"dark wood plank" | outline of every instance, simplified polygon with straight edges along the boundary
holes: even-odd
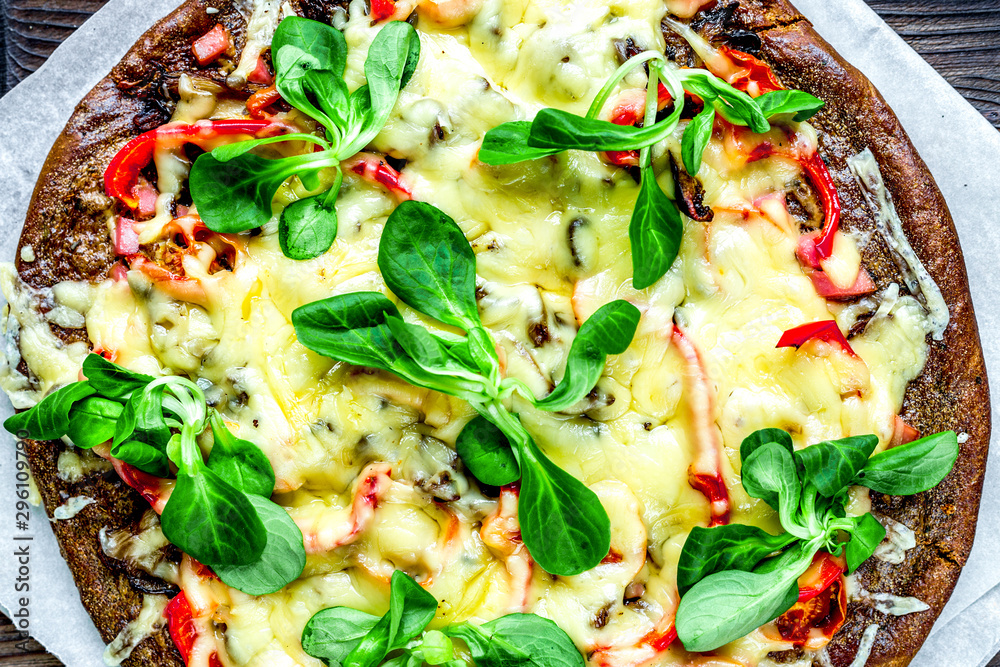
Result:
[[[941,74],[995,126],[1000,128],[1000,3],[996,0],[866,0],[871,7]]]
[[[6,616],[0,614],[0,667],[62,667],[62,663],[52,655],[46,652],[40,644],[31,638],[24,640],[18,631]]]

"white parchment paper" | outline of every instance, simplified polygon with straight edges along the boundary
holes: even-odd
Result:
[[[932,171],[949,204],[963,245],[992,387],[991,402],[1000,406],[1000,306],[995,295],[1000,294],[1000,277],[995,256],[1000,249],[1000,227],[995,219],[1000,208],[1000,134],[860,0],[795,0],[798,7],[837,50],[868,76],[889,102]],[[0,100],[0,259],[11,260],[34,184],[48,151],[79,99],[106,74],[147,27],[173,9],[180,0],[112,0],[62,45],[38,72]],[[14,614],[21,606],[18,598],[29,597],[30,633],[71,667],[99,667],[104,646],[79,600],[79,595],[41,509],[32,509],[29,531],[17,530],[13,516],[16,497],[13,446],[0,446],[0,535],[0,553],[12,553],[20,544],[30,544],[30,592],[16,592],[17,558],[0,557],[0,606]],[[1000,486],[1000,434],[995,429],[975,545],[953,595],[913,667],[984,666],[1000,647]],[[11,413],[10,405],[2,401],[0,419]],[[14,537],[32,536],[32,541],[15,542]]]

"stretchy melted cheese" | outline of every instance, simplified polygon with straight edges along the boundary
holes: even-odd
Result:
[[[393,376],[321,358],[298,343],[289,317],[296,307],[337,293],[386,289],[375,263],[380,233],[395,198],[349,173],[338,201],[339,235],[328,253],[311,261],[291,261],[279,251],[275,219],[257,235],[236,238],[234,269],[210,274],[192,251],[183,264],[203,292],[194,300],[167,290],[138,270],[100,284],[76,301],[92,345],[133,370],[193,377],[239,436],[261,446],[278,476],[275,497],[303,529],[310,558],[301,578],[278,593],[255,598],[200,577],[187,560],[176,573],[151,559],[186,590],[201,631],[191,664],[204,665],[215,650],[227,665],[266,667],[321,664],[303,653],[298,639],[305,623],[319,609],[342,604],[380,615],[386,610],[389,578],[395,568],[413,574],[440,602],[436,625],[470,619],[480,623],[512,611],[531,611],[556,620],[594,665],[693,664],[677,642],[667,649],[651,646],[649,638],[668,629],[678,600],[674,576],[678,554],[690,529],[709,522],[709,501],[688,483],[689,467],[703,448],[721,446],[721,467],[732,502],[732,520],[779,530],[774,513],[741,489],[738,446],[744,436],[764,426],[788,429],[797,445],[869,432],[888,442],[906,385],[923,368],[929,324],[922,304],[895,291],[851,343],[858,360],[823,342],[776,350],[782,331],[816,320],[837,319],[843,330],[853,325],[860,309],[836,305],[819,296],[795,257],[797,228],[783,197],[803,177],[796,163],[776,157],[745,165],[713,137],[699,175],[716,218],[707,224],[686,219],[680,257],[665,277],[646,290],[633,290],[627,228],[638,188],[632,176],[592,153],[573,152],[519,165],[487,167],[475,159],[484,133],[504,121],[529,118],[546,105],[582,114],[617,64],[614,41],[632,38],[640,47],[664,51],[660,20],[668,9],[684,18],[705,3],[695,1],[483,0],[475,14],[446,31],[427,6],[418,8],[422,59],[373,149],[407,161],[403,174],[418,199],[432,203],[459,222],[477,255],[480,313],[506,357],[506,371],[543,397],[558,380],[579,323],[611,299],[626,298],[643,312],[636,338],[624,354],[611,358],[595,392],[567,413],[544,413],[516,400],[512,406],[550,458],[596,491],[612,520],[612,552],[622,555],[578,576],[553,578],[534,566],[516,535],[516,496],[485,496],[454,454],[455,438],[475,412],[457,399],[410,386]],[[37,308],[38,298],[5,271],[3,289],[13,308],[7,329],[32,369],[37,394],[74,379],[84,351],[58,345]],[[139,228],[143,244],[171,235],[170,204],[188,170],[179,152],[159,152],[159,214]],[[347,79],[352,88],[362,84],[365,52],[377,30],[357,0],[342,25],[349,47]],[[182,80],[176,120],[225,117],[243,112]],[[759,631],[716,652],[750,665],[788,644],[768,642]],[[667,152],[678,154],[683,123],[674,138],[655,147],[654,161],[664,192],[673,192]],[[859,251],[854,238],[841,233],[836,254],[846,274],[857,274]],[[271,34],[279,3],[261,0],[249,25]],[[7,349],[7,384],[25,404],[31,397]],[[368,482],[379,488],[377,505],[357,510],[353,491]],[[275,200],[275,213],[303,192],[287,185]],[[799,140],[816,146],[811,127],[794,124]],[[621,90],[644,86],[641,70],[626,79]],[[462,12],[462,0],[451,0],[449,11]],[[404,318],[421,318],[403,305]]]

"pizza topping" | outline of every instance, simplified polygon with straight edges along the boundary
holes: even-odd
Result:
[[[168,604],[165,596],[144,594],[142,603],[138,616],[127,623],[107,647],[103,656],[105,665],[112,666],[120,665],[142,641],[158,632],[164,625],[164,615]]]
[[[274,85],[270,86],[254,93],[247,99],[247,109],[250,116],[254,118],[264,118],[268,115],[265,110],[272,105],[281,100],[281,96]]]
[[[456,664],[451,638],[461,639],[467,648],[476,667],[496,667],[507,664],[521,663],[540,666],[558,664],[570,667],[584,667],[583,658],[569,637],[552,621],[533,614],[510,614],[481,625],[465,622],[448,625],[441,630],[426,630],[426,626],[434,619],[439,602],[407,574],[396,569],[391,578],[389,609],[381,618],[352,608],[341,606],[328,608],[314,614],[303,630],[301,641],[306,653],[329,664],[345,664],[374,667],[382,663],[390,652],[401,653],[394,660],[401,664]]]
[[[728,524],[730,508],[728,492],[721,470],[723,447],[718,430],[713,422],[714,406],[714,394],[705,365],[697,348],[678,325],[674,325],[672,339],[684,359],[686,370],[684,375],[687,402],[692,414],[693,438],[697,453],[689,469],[689,484],[704,495],[711,505],[709,527]]]
[[[750,128],[753,132],[766,132],[771,126],[759,102],[706,71],[697,69],[677,69],[660,54],[648,50],[626,61],[601,90],[583,117],[557,109],[542,109],[532,122],[516,121],[496,127],[486,134],[478,156],[481,161],[491,165],[506,165],[556,154],[570,149],[611,153],[611,160],[631,164],[631,155],[622,152],[641,150],[636,163],[640,167],[641,183],[629,230],[632,249],[633,283],[637,289],[648,287],[660,279],[673,263],[679,250],[682,228],[676,205],[668,199],[657,183],[651,160],[651,146],[671,136],[677,127],[686,104],[685,91],[699,98],[704,107],[684,129],[681,154],[688,174],[697,175],[717,116]],[[638,101],[624,105],[610,122],[597,119],[614,89],[632,70],[644,64],[649,68],[643,126],[639,128],[625,121],[638,119]],[[770,114],[795,113],[797,117],[811,117],[822,105],[822,101],[799,91],[795,97],[779,90],[765,105]],[[659,122],[655,120],[658,99],[675,99],[672,112]],[[836,218],[830,218],[824,233],[836,232]],[[664,94],[660,93],[660,76],[664,83]]]
[[[678,568],[678,584],[685,592],[678,607],[676,623],[679,637],[689,651],[713,650],[786,613],[795,603],[813,600],[842,572],[842,563],[825,556],[817,557],[821,549],[833,556],[844,556],[849,573],[872,555],[887,532],[870,512],[857,517],[846,516],[847,490],[853,484],[896,495],[910,495],[933,487],[952,469],[959,448],[954,432],[940,433],[870,457],[879,441],[874,434],[821,442],[795,451],[790,435],[778,429],[765,429],[749,435],[740,446],[742,485],[751,497],[758,498],[777,511],[785,535],[774,536],[751,526],[734,525],[692,530],[682,550]],[[785,625],[798,638],[802,621],[819,613],[808,604]],[[846,544],[839,540],[842,530],[850,536]]]
[[[231,48],[229,31],[221,24],[216,24],[212,29],[193,42],[192,47],[192,51],[199,64],[203,67],[213,62]]]
[[[404,303],[427,316],[465,332],[466,337],[440,337],[403,320],[396,306],[379,292],[354,292],[301,306],[291,314],[299,341],[314,351],[340,361],[387,370],[412,384],[466,399],[480,415],[465,438],[460,437],[459,453],[476,476],[499,486],[522,479],[518,515],[525,544],[534,560],[550,574],[574,575],[594,567],[607,554],[610,542],[609,519],[596,496],[574,477],[557,467],[544,455],[517,416],[501,402],[516,391],[541,410],[560,411],[570,408],[590,392],[599,378],[607,355],[621,353],[629,345],[639,320],[639,310],[622,300],[604,305],[582,325],[568,354],[563,378],[548,396],[540,400],[519,380],[501,377],[495,343],[481,322],[475,299],[476,264],[472,250],[456,223],[431,205],[409,201],[401,203],[388,218],[379,245],[378,264],[387,285]]]
[[[910,293],[921,298],[928,316],[928,331],[935,340],[941,341],[950,319],[949,311],[940,290],[908,242],[891,196],[883,181],[878,165],[870,149],[849,159],[848,164],[865,197],[867,204],[875,215],[876,226],[893,252],[893,256],[906,281],[906,285]]]
[[[838,346],[853,357],[857,356],[841,331],[836,321],[832,320],[823,321],[805,324],[785,331],[775,347],[800,347],[811,340],[817,340]]]
[[[77,448],[94,448],[99,455],[109,457],[124,481],[138,490],[160,514],[164,536],[188,554],[211,567],[227,584],[256,596],[274,591],[300,576],[306,560],[301,533],[284,509],[268,500],[275,483],[274,473],[265,455],[252,443],[234,437],[216,412],[207,413],[203,390],[187,379],[170,376],[157,379],[126,370],[92,353],[83,362],[85,379],[62,388],[34,407],[5,421],[5,428],[28,432],[29,437],[51,439],[70,434]],[[215,443],[206,463],[195,439],[210,425]],[[164,479],[170,470],[168,463],[178,468],[174,485]]]
[[[135,137],[123,146],[111,161],[104,175],[105,190],[108,195],[118,199],[134,210],[143,209],[143,198],[147,196],[147,184],[142,181],[140,174],[153,160],[157,147],[176,148],[190,142],[204,149],[222,137],[238,137],[245,134],[254,137],[267,137],[284,134],[288,131],[287,126],[266,120],[223,119],[214,121],[203,120],[192,124],[178,122],[170,123]]]
[[[395,21],[384,26],[372,42],[365,63],[369,84],[349,94],[343,78],[348,46],[342,33],[329,25],[292,16],[280,22],[271,47],[277,71],[275,87],[282,98],[322,125],[326,139],[311,134],[297,134],[220,147],[196,159],[189,179],[192,197],[206,226],[215,231],[234,233],[261,227],[272,218],[272,203],[279,188],[294,176],[307,193],[284,208],[279,219],[279,239],[284,255],[294,259],[310,259],[328,251],[337,234],[337,213],[335,203],[344,176],[341,163],[361,151],[382,129],[400,92],[412,76],[419,58],[420,43],[411,25]],[[263,145],[289,140],[306,141],[319,148],[314,153],[267,160],[249,151]],[[321,174],[334,171],[332,184],[321,179]]]
[[[192,655],[198,647],[200,634],[198,624],[185,592],[181,590],[166,606],[163,613],[167,620],[169,633],[185,664],[192,664]],[[209,667],[223,667],[216,653],[212,651],[207,663]]]
[[[725,46],[719,47],[719,52],[743,70],[732,71],[727,78],[728,83],[754,97],[781,90],[784,88],[776,78],[769,65],[750,54]]]

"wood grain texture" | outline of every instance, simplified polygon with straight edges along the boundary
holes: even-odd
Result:
[[[933,66],[995,126],[1000,128],[1000,0],[865,0],[872,8]],[[1,0],[3,29],[0,33],[0,49],[5,54],[0,60],[0,92],[4,92],[38,68],[58,45],[107,0]],[[33,641],[28,641],[26,653],[18,644],[19,635],[6,617],[0,616],[0,667],[56,667],[62,664]],[[1000,667],[999,656],[990,662],[990,667]]]

